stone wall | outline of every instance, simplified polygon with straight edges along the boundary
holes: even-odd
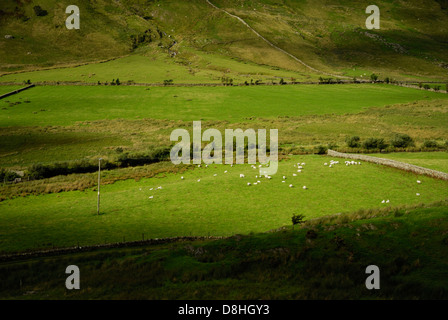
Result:
[[[358,154],[353,154],[343,153],[332,150],[329,149],[327,153],[329,156],[349,159],[365,161],[387,166],[393,167],[398,169],[429,176],[435,178],[444,180],[448,180],[448,173],[443,172],[422,167],[394,160],[364,155]]]

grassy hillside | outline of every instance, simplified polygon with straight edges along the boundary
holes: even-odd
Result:
[[[316,77],[319,73],[308,68],[266,43],[241,22],[208,4],[205,0],[183,1],[97,1],[93,4],[85,0],[78,2],[81,12],[81,30],[69,30],[65,29],[65,8],[70,2],[49,0],[33,1],[17,1],[7,0],[0,13],[0,23],[3,33],[13,35],[15,39],[0,38],[0,52],[3,58],[0,66],[0,70],[6,72],[105,59],[129,54],[144,47],[174,58],[169,59],[170,64],[178,63],[201,72],[204,66],[197,63],[203,52],[236,58],[258,64],[298,72],[294,77],[299,78],[306,74]],[[292,1],[262,0],[247,2],[236,0],[213,0],[215,5],[244,19],[251,27],[273,44],[292,54],[317,70],[353,77],[364,78],[375,72],[382,78],[388,77],[419,80],[437,79],[445,81],[448,59],[447,53],[448,15],[443,1],[429,1],[424,4],[417,0],[396,2],[379,1],[375,4],[381,9],[381,30],[365,30],[365,8],[372,3],[365,1]],[[32,8],[37,5],[48,11],[47,16],[37,16]],[[165,61],[156,54],[157,60]]]
[[[448,214],[446,203],[434,206],[366,213],[359,215],[353,214],[307,223],[301,228],[268,234],[238,235],[225,240],[181,243],[137,248],[106,250],[0,264],[0,297],[6,299],[228,299],[448,299],[447,262],[448,248],[447,244]],[[69,291],[65,289],[65,267],[74,264],[80,267],[82,289]],[[373,264],[380,268],[380,290],[369,290],[365,289],[366,267]]]

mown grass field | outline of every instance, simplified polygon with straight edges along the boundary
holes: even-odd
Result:
[[[0,298],[5,299],[217,299],[384,299],[446,299],[448,295],[447,259],[448,249],[447,243],[448,213],[446,205],[431,206],[387,211],[380,214],[373,212],[361,218],[351,214],[339,217],[334,221],[323,220],[318,224],[305,224],[302,228],[267,234],[241,235],[218,241],[189,242],[134,248],[112,249],[4,263],[0,263]],[[381,277],[381,290],[367,290],[365,286],[365,267],[372,264],[379,265]],[[66,277],[65,268],[73,263],[81,269],[81,290],[66,290],[64,286]]]
[[[0,247],[1,251],[14,251],[43,247],[81,245],[128,240],[140,240],[144,232],[146,239],[184,235],[214,235],[225,236],[255,232],[263,232],[290,224],[292,214],[304,214],[308,219],[366,208],[374,208],[434,202],[448,197],[447,182],[367,163],[347,167],[343,163],[331,168],[323,165],[332,158],[322,156],[294,156],[289,160],[280,162],[278,173],[270,179],[254,177],[260,173],[247,165],[212,165],[207,168],[203,166],[180,174],[165,174],[149,179],[119,181],[101,188],[101,215],[96,215],[97,194],[93,189],[54,194],[23,197],[0,202],[2,224],[0,230],[2,235]],[[297,162],[306,163],[301,172],[293,165]],[[381,204],[382,200],[390,200],[389,204]],[[245,178],[239,178],[240,173],[245,174]],[[417,178],[422,181],[421,185],[416,183]],[[254,185],[258,180],[262,183]]]
[[[240,87],[182,87],[178,88],[162,87],[116,86],[45,86],[33,88],[0,102],[0,127],[29,126],[47,126],[68,125],[87,120],[151,118],[177,120],[225,120],[233,122],[251,117],[274,118],[281,116],[293,116],[356,113],[371,107],[381,107],[387,105],[421,100],[448,99],[448,95],[380,84],[368,84],[364,85],[312,85]],[[23,102],[19,105],[10,106],[10,102]]]

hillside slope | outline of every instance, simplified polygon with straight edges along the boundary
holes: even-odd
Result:
[[[98,60],[130,54],[139,47],[148,45],[173,57],[172,61],[193,66],[197,59],[196,50],[227,56],[257,63],[304,73],[334,73],[351,77],[367,77],[374,71],[382,78],[387,76],[399,79],[435,79],[446,80],[448,64],[448,6],[445,0],[433,1],[376,1],[381,13],[381,30],[367,30],[365,26],[367,1],[325,0],[310,1],[260,0],[248,2],[237,0],[211,0],[212,6],[206,0],[180,1],[96,1],[92,3],[86,0],[78,1],[81,12],[81,30],[67,30],[64,25],[66,15],[65,8],[70,2],[46,0],[37,1],[19,0],[8,0],[2,5],[0,25],[2,32],[0,40],[1,71],[5,72],[39,67]],[[261,39],[254,30],[274,45],[304,62],[307,67]],[[32,8],[37,5],[48,11],[47,16],[37,16]],[[222,9],[244,20],[253,30],[239,20],[216,8]],[[4,39],[7,34],[13,35],[15,39]]]
[[[266,234],[238,235],[223,240],[186,242],[136,248],[126,248],[77,253],[59,256],[0,263],[0,299],[226,299],[448,299],[447,259],[448,251],[447,221],[448,213],[445,201],[434,206],[411,209],[396,209],[389,212],[366,212],[306,223],[304,227]],[[65,290],[65,267],[74,264],[80,268],[81,280],[81,290]],[[378,265],[380,272],[380,290],[368,290],[365,286],[367,265]]]

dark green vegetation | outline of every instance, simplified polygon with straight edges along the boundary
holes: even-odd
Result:
[[[180,243],[128,249],[113,249],[0,264],[0,297],[6,299],[235,299],[448,299],[448,257],[448,212],[446,204],[439,203],[435,205],[361,212],[306,222],[301,227],[268,234],[237,235],[225,240]],[[81,290],[65,290],[65,268],[72,264],[79,266],[81,273]],[[372,264],[379,266],[381,277],[381,290],[367,290],[365,286],[365,268]]]

